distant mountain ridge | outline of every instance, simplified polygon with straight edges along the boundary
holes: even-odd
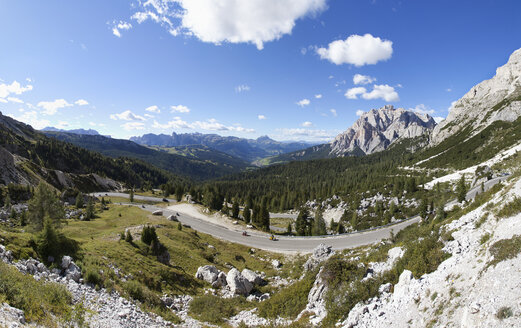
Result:
[[[172,135],[160,134],[146,134],[142,136],[129,139],[139,144],[150,146],[171,147],[198,145],[205,146],[242,159],[250,162],[267,157],[287,153],[306,148],[314,144],[313,143],[299,142],[281,142],[273,140],[267,136],[263,136],[256,139],[249,139],[230,136],[222,136],[215,134],[187,133],[183,134],[178,134],[174,132]]]
[[[61,129],[53,127],[46,127],[42,129],[39,131],[46,132],[60,132],[76,134],[81,135],[101,135],[98,131],[91,129],[73,129],[69,130]],[[111,136],[107,136],[105,137],[109,137]]]

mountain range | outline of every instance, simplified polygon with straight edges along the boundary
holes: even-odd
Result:
[[[246,161],[251,162],[270,156],[291,152],[309,147],[313,143],[301,142],[282,142],[273,140],[267,136],[263,136],[256,139],[249,139],[230,136],[222,136],[215,134],[187,133],[183,134],[178,134],[174,132],[172,135],[160,134],[148,134],[138,137],[131,137],[130,140],[142,145],[164,147],[168,148],[180,146],[187,146],[198,145],[205,146],[242,159]]]

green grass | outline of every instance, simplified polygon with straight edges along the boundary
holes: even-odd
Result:
[[[72,310],[71,303],[72,297],[65,287],[56,283],[42,282],[36,281],[32,276],[23,274],[15,268],[0,261],[0,300],[6,301],[10,305],[16,308],[23,310],[26,318],[29,322],[34,321],[46,326],[52,327],[56,326],[55,316],[60,317],[66,317]]]
[[[511,201],[506,204],[498,211],[497,215],[499,218],[503,218],[510,217],[517,214],[521,212],[521,198],[516,197]]]
[[[251,303],[246,301],[245,297],[223,298],[212,295],[203,295],[194,298],[190,305],[190,309],[189,313],[192,317],[201,321],[219,325],[219,324],[223,324],[225,319],[236,315],[241,311],[250,309],[255,306]]]
[[[493,266],[500,262],[517,257],[520,252],[521,254],[521,236],[516,235],[509,239],[503,239],[498,241],[491,245],[490,249],[490,253],[494,256],[493,260],[488,263],[488,266]]]
[[[492,236],[490,233],[486,233],[482,235],[480,239],[480,245],[482,245],[486,243],[488,241],[489,241]]]
[[[263,317],[268,318],[275,318],[280,317],[293,319],[306,307],[308,295],[314,283],[317,271],[306,274],[304,278],[285,288],[276,293],[269,299],[259,304],[258,309],[258,314]]]

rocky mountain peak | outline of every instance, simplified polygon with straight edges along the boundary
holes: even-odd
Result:
[[[438,144],[446,138],[457,133],[470,125],[473,129],[472,134],[476,134],[495,121],[515,121],[521,114],[521,48],[512,53],[507,63],[496,70],[496,75],[490,79],[484,81],[473,87],[460,99],[454,103],[446,119],[443,121],[434,129],[431,140],[431,144]]]
[[[331,155],[340,156],[361,151],[365,154],[369,154],[384,150],[391,144],[399,139],[417,137],[431,131],[436,124],[433,118],[426,114],[417,113],[403,108],[395,108],[391,105],[387,105],[378,109],[373,109],[361,115],[359,119],[347,130],[338,136],[330,143],[331,147]]]

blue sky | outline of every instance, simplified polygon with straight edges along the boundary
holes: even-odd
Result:
[[[357,113],[390,104],[400,107],[420,109],[438,117],[445,117],[452,102],[462,96],[474,85],[493,76],[496,68],[505,63],[512,52],[521,47],[520,1],[512,0],[453,1],[335,0],[239,0],[59,1],[0,0],[0,111],[39,128],[49,125],[64,128],[92,128],[115,137],[125,138],[146,133],[199,132],[255,138],[265,134],[279,140],[325,141],[349,127],[357,118]]]

